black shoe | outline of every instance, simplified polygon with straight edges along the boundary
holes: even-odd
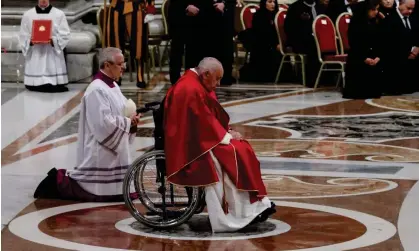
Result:
[[[144,82],[137,82],[136,86],[139,88],[144,89],[146,88],[146,83]]]
[[[259,222],[265,222],[269,217],[271,215],[275,213],[276,213],[276,208],[275,210],[276,205],[272,202],[271,201],[271,206],[272,207],[268,208],[261,213],[259,217],[260,217]]]
[[[253,224],[265,222],[269,217],[271,215],[275,213],[276,213],[276,208],[275,210],[276,205],[272,202],[271,203],[271,207],[266,209],[260,214],[256,217],[255,218],[249,225],[253,225]]]
[[[69,91],[68,87],[67,87],[64,85],[57,85],[55,89],[56,92],[67,92]]]
[[[57,187],[57,170],[56,168],[52,168],[48,173],[46,178],[43,180],[41,182],[36,189],[34,193],[34,198],[48,198],[52,199],[59,198],[59,193]]]

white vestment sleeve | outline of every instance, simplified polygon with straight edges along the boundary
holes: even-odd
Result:
[[[58,19],[58,23],[54,23],[54,28],[55,32],[53,34],[52,38],[55,51],[59,54],[62,53],[62,52],[67,45],[70,39],[70,30],[66,17],[64,13],[62,13]]]
[[[96,89],[84,97],[85,98],[87,123],[95,138],[100,144],[108,149],[112,152],[119,153],[119,146],[122,141],[129,140],[130,135],[129,130],[130,130],[131,120],[121,115],[112,114],[109,100],[106,94],[101,89]],[[125,151],[127,149],[121,149],[121,151]]]
[[[230,144],[231,139],[233,138],[231,134],[227,132],[222,140],[220,144],[226,145]]]
[[[26,13],[25,13],[22,18],[19,34],[18,38],[19,42],[19,45],[22,51],[23,56],[26,57],[31,47],[30,45],[31,39],[32,25],[30,21],[30,19]]]

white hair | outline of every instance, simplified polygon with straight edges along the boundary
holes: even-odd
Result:
[[[198,74],[201,75],[208,71],[212,73],[218,70],[219,69],[223,70],[222,64],[215,58],[211,57],[207,57],[203,59],[202,59],[199,64],[197,68]]]
[[[100,69],[103,69],[104,67],[104,63],[106,62],[110,62],[114,63],[115,61],[115,57],[117,54],[121,54],[122,56],[122,52],[119,48],[111,47],[106,47],[108,48],[101,49],[99,53],[99,63]]]
[[[415,2],[415,0],[400,0],[399,3],[399,5],[408,4],[410,2],[416,3]]]

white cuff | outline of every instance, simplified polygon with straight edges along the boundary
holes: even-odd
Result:
[[[226,145],[230,144],[230,142],[233,137],[230,133],[227,132],[222,141],[221,140],[221,144]]]

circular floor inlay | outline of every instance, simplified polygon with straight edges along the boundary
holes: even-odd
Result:
[[[144,225],[132,218],[125,219],[116,223],[115,227],[119,230],[126,233],[148,237],[173,239],[182,240],[233,240],[257,238],[272,236],[278,235],[287,232],[291,229],[291,226],[284,222],[274,219],[270,219],[266,222],[249,226],[238,232],[230,233],[212,233],[207,214],[202,214],[200,215],[195,215],[186,223],[176,228],[167,230],[157,230]]]

